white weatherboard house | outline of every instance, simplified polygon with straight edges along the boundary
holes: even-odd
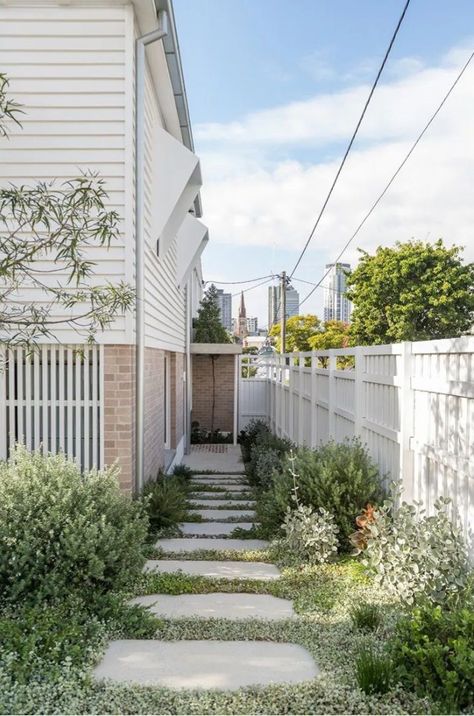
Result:
[[[74,348],[80,340],[72,329],[57,331],[57,343],[44,344],[31,358],[20,349],[9,350],[7,369],[0,375],[0,458],[5,457],[15,441],[53,451],[62,449],[88,467],[120,462],[123,489],[137,488],[174,456],[178,461],[185,450],[190,412],[189,345],[191,318],[200,297],[202,282],[200,256],[208,238],[206,227],[199,221],[201,174],[193,144],[171,0],[10,0],[0,3],[0,69],[10,80],[9,94],[23,105],[22,129],[13,127],[10,138],[0,140],[0,182],[20,184],[55,179],[59,182],[78,175],[82,169],[97,172],[105,179],[111,205],[123,218],[121,238],[109,250],[98,247],[90,251],[97,283],[126,281],[136,287],[138,311],[129,313],[98,337],[98,345],[86,349],[83,358]]]

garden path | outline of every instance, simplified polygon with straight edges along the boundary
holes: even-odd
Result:
[[[290,643],[274,643],[262,641],[221,641],[212,639],[208,641],[117,640],[110,643],[103,659],[95,671],[96,678],[107,678],[117,682],[162,686],[178,689],[208,689],[231,690],[243,687],[279,683],[296,683],[314,678],[319,671],[312,657],[303,647]],[[207,451],[207,461],[203,461],[205,450],[196,450],[185,460],[192,470],[220,470],[212,474],[196,474],[191,481],[197,492],[191,493],[189,505],[192,512],[198,512],[203,521],[180,524],[184,537],[158,540],[155,546],[163,552],[163,559],[149,560],[145,566],[145,572],[181,572],[206,578],[275,580],[281,576],[275,565],[264,562],[238,560],[239,553],[266,549],[268,543],[262,540],[236,539],[231,536],[234,529],[248,530],[254,526],[248,520],[254,517],[252,495],[242,468],[239,447],[226,451]],[[146,606],[156,615],[165,619],[193,618],[238,620],[255,618],[268,620],[297,619],[291,601],[264,594],[231,592],[225,593],[169,595],[153,594],[135,598],[133,602]],[[212,559],[212,555],[223,551],[224,559]]]

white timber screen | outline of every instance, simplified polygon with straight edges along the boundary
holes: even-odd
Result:
[[[56,453],[60,451],[75,459],[84,471],[103,464],[103,350],[102,346],[66,345],[41,345],[29,352],[19,346],[3,350],[0,377],[0,459],[6,459],[15,443],[24,443],[30,451],[34,449]]]
[[[239,429],[243,429],[251,418],[264,418],[276,434],[287,437],[297,444],[314,448],[331,440],[339,441],[358,436],[389,480],[401,480],[403,487],[404,500],[422,501],[428,513],[432,513],[435,500],[440,496],[450,497],[467,536],[474,523],[474,336],[454,339],[339,349],[251,358],[241,365],[239,399]]]

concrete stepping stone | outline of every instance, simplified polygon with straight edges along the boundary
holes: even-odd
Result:
[[[210,501],[214,499],[222,500],[222,496],[227,493],[223,492],[215,492],[199,491],[201,492],[190,493],[187,498],[194,501],[200,499],[205,499]],[[229,495],[228,499],[240,501],[240,503],[245,502],[250,502],[254,500],[248,499],[243,496],[244,495],[236,494],[232,491],[228,493]],[[245,494],[251,494],[249,490],[245,490]]]
[[[224,492],[249,492],[250,490],[249,486],[244,484],[231,484],[228,483],[224,484],[215,485],[223,489]],[[209,483],[196,483],[209,487]],[[202,494],[220,494],[218,493],[204,493],[204,490]],[[191,488],[193,485],[191,482]]]
[[[194,522],[196,523],[186,522],[178,525],[183,535],[204,536],[221,536],[231,534],[236,528],[240,528],[246,530],[253,528],[253,522]]]
[[[252,520],[256,517],[256,513],[254,511],[244,510],[222,509],[218,510],[210,509],[196,509],[192,511],[199,515],[204,519],[215,520],[223,520],[235,518],[241,518],[244,520]]]
[[[278,620],[292,618],[296,615],[291,601],[264,594],[234,593],[212,593],[208,594],[191,594],[175,595],[156,594],[138,597],[128,603],[137,604],[148,608],[150,612],[160,617],[173,619],[183,617],[218,618],[237,620],[255,618],[270,620]]]
[[[192,476],[193,479],[198,478],[208,479],[208,478],[220,480],[218,479],[246,479],[246,473],[224,473],[202,474],[197,474],[197,473]]]
[[[222,477],[211,479],[208,477],[193,477],[190,482],[203,482],[207,485],[222,485],[220,484],[229,485],[248,485],[248,480],[244,477]]]
[[[243,687],[281,683],[298,683],[315,678],[318,672],[315,662],[307,650],[295,644],[258,641],[210,641],[188,640],[172,642],[153,640],[118,640],[110,642],[101,662],[93,672],[97,680],[108,679],[120,683],[167,687],[175,689],[200,689],[234,690]]]
[[[236,498],[232,499],[219,499],[213,500],[211,499],[201,498],[197,497],[191,499],[191,509],[198,508],[207,508],[212,509],[215,507],[227,507],[230,509],[235,509],[234,505],[238,505],[240,504],[245,505],[251,508],[256,504],[254,500],[240,499]]]
[[[280,570],[274,565],[261,562],[224,561],[212,560],[207,561],[201,560],[148,560],[144,567],[144,572],[151,572],[172,573],[182,571],[184,574],[202,576],[211,578],[240,579],[252,579],[268,581],[280,578]]]
[[[236,551],[261,550],[269,548],[269,542],[262,540],[245,539],[223,538],[191,538],[174,538],[160,539],[156,542],[155,547],[163,549],[164,552],[184,552],[188,553],[198,550],[226,550]]]

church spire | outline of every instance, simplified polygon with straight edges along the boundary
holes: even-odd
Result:
[[[241,299],[239,311],[239,318],[246,318],[246,311],[244,297],[244,293],[242,290],[241,295]]]

